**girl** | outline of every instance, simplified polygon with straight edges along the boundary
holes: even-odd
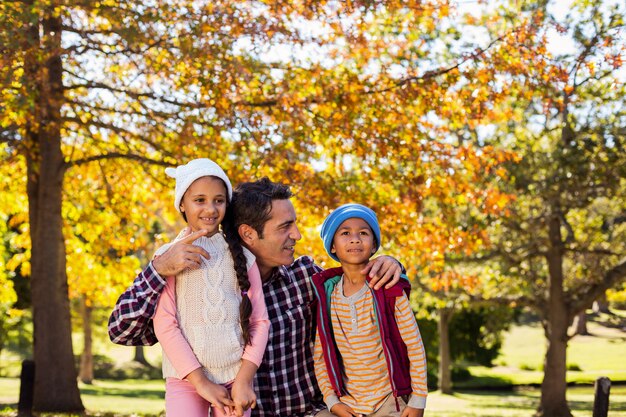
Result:
[[[269,322],[262,292],[259,271],[252,254],[240,244],[238,233],[233,228],[228,206],[232,196],[232,186],[224,171],[210,159],[197,159],[175,168],[166,168],[166,174],[176,179],[175,194],[175,206],[189,226],[175,241],[158,249],[155,258],[177,243],[188,243],[199,234],[205,233],[192,244],[204,250],[188,251],[188,260],[193,266],[174,276],[167,277],[165,290],[159,300],[154,318],[155,333],[163,349],[163,374],[166,379],[166,413],[167,417],[186,416],[207,416],[210,410],[216,416],[230,415],[233,411],[237,416],[250,415],[250,408],[255,406],[256,398],[252,386],[252,379],[261,361],[268,337]]]

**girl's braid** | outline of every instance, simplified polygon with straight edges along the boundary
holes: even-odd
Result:
[[[239,236],[234,224],[232,210],[228,206],[222,225],[226,242],[227,242],[232,256],[239,286],[242,294],[242,298],[240,306],[240,320],[243,340],[245,345],[250,344],[251,340],[249,325],[252,308],[252,304],[247,293],[250,287],[250,283],[248,277],[247,266],[247,262]]]

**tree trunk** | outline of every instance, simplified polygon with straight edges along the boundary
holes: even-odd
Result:
[[[589,333],[587,327],[587,316],[586,311],[581,311],[577,316],[576,320],[576,324],[575,335],[589,335]]]
[[[84,410],[77,385],[77,376],[72,349],[70,313],[66,272],[62,209],[62,189],[65,166],[61,146],[61,122],[60,111],[63,101],[61,46],[61,18],[55,15],[54,7],[50,6],[40,24],[43,37],[39,38],[40,27],[33,25],[30,31],[32,46],[25,63],[25,71],[30,71],[35,99],[34,120],[28,127],[26,134],[27,144],[27,183],[31,244],[31,285],[34,331],[34,351],[35,371],[34,410],[56,412],[80,412]]]
[[[593,304],[592,308],[594,313],[599,313],[612,314],[612,313],[609,308],[609,304],[607,300],[606,291],[603,295],[593,302]]]
[[[94,377],[92,342],[92,330],[91,326],[92,316],[92,307],[88,305],[84,297],[81,302],[82,318],[83,323],[84,343],[80,366],[79,377],[82,382],[86,384],[92,384]]]
[[[144,346],[135,346],[135,354],[133,360],[134,361],[140,363],[145,366],[151,366],[151,364],[146,360],[144,352]]]
[[[549,275],[549,288],[547,317],[545,323],[545,329],[548,345],[544,363],[544,379],[542,383],[540,404],[537,415],[548,417],[568,417],[572,416],[566,400],[566,357],[568,336],[567,332],[570,322],[569,315],[565,301],[563,283],[563,259],[564,249],[561,236],[559,215],[553,214],[549,220],[549,226],[550,246],[547,256]]]
[[[453,394],[451,376],[451,362],[449,336],[449,323],[454,311],[449,308],[442,308],[438,310],[439,316],[438,328],[439,336],[439,359],[439,388],[443,394]]]

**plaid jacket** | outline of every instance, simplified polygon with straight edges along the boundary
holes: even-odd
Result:
[[[147,266],[135,279],[133,283],[118,299],[113,311],[109,317],[108,328],[109,337],[113,343],[130,346],[151,346],[158,342],[154,330],[152,321],[158,301],[166,283],[153,268],[152,263]]]
[[[269,339],[263,360],[255,376],[255,388],[257,395],[257,407],[251,411],[253,417],[268,417],[281,416],[302,417],[312,415],[325,407],[314,374],[314,358],[313,354],[315,330],[314,316],[313,312],[314,296],[311,280],[312,275],[322,270],[319,266],[315,265],[312,258],[304,256],[297,259],[289,266],[278,267],[267,281],[262,284],[270,322]],[[150,265],[138,275],[131,286],[120,297],[110,317],[108,329],[110,338],[114,343],[126,345],[152,345],[157,342],[152,325],[152,320],[160,294],[165,286],[165,282]]]

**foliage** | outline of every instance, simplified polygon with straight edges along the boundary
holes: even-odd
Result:
[[[52,331],[70,341],[65,283],[72,298],[85,297],[96,306],[109,306],[150,254],[153,220],[162,218],[163,238],[174,236],[181,225],[170,203],[172,182],[164,178],[161,168],[199,156],[214,158],[235,181],[264,175],[293,184],[300,223],[307,238],[297,251],[326,259],[316,232],[323,217],[342,202],[357,201],[375,208],[380,217],[384,249],[406,263],[410,275],[431,291],[440,306],[469,303],[478,294],[490,296],[501,290],[504,274],[519,277],[531,274],[545,283],[545,269],[542,263],[521,261],[500,270],[496,264],[468,265],[463,261],[494,246],[516,259],[528,236],[545,237],[540,231],[544,197],[566,190],[565,203],[594,201],[562,212],[567,224],[580,223],[574,234],[593,248],[571,247],[572,288],[586,289],[579,278],[606,271],[622,248],[605,245],[600,219],[622,211],[624,183],[604,185],[603,177],[622,178],[620,149],[621,107],[616,105],[624,93],[612,85],[612,72],[621,65],[616,34],[593,39],[599,49],[588,49],[575,21],[562,28],[547,18],[545,10],[529,5],[500,4],[485,14],[461,13],[446,0],[369,2],[193,2],[177,0],[144,4],[130,1],[74,2],[45,0],[0,3],[0,110],[0,174],[4,177],[0,214],[20,217],[8,269],[31,277],[37,339],[45,344]],[[546,50],[547,33],[553,28],[573,31],[585,54],[568,60],[578,72],[573,75]],[[581,135],[575,143],[558,139],[559,119]],[[595,97],[608,97],[588,124],[585,109],[593,108]],[[527,291],[531,281],[513,280],[507,291]],[[609,227],[612,239],[623,242],[623,225]],[[544,121],[546,134],[536,141],[532,127]],[[526,234],[509,232],[508,214]],[[580,17],[594,8],[582,4],[576,8]],[[71,360],[71,346],[58,346],[58,350]],[[564,108],[576,108],[564,119],[560,117]],[[55,319],[55,326],[45,326],[45,318]],[[604,192],[605,201],[592,193]],[[495,239],[486,232],[493,226]]]
[[[622,310],[626,309],[626,283],[624,283],[621,288],[619,287],[612,290],[607,291],[607,299],[611,304],[615,308],[622,309]]]
[[[515,318],[515,311],[507,307],[497,306],[480,306],[472,308],[464,309],[456,313],[451,320],[450,329],[451,358],[456,362],[462,361],[490,367],[500,353],[502,347],[503,333],[508,330]]]
[[[476,365],[491,366],[494,360],[501,354],[502,342],[505,333],[514,321],[517,313],[509,308],[500,306],[476,306],[460,309],[453,317],[450,323],[450,335],[451,357],[453,364],[451,371],[453,383],[469,376],[467,369],[468,365]],[[438,370],[439,363],[438,350],[440,341],[437,331],[437,320],[433,307],[421,304],[416,315],[427,357],[428,383],[429,387],[435,389],[439,381]]]
[[[506,164],[509,180],[502,189],[516,196],[509,206],[510,215],[495,222],[491,235],[495,250],[484,257],[497,256],[500,260],[501,274],[510,278],[492,286],[499,297],[511,296],[535,308],[542,318],[548,344],[540,414],[567,417],[570,413],[565,397],[567,329],[574,316],[588,307],[607,290],[626,280],[626,228],[617,220],[623,216],[626,187],[626,155],[623,151],[626,116],[624,109],[625,86],[619,72],[626,47],[620,40],[624,36],[623,5],[581,2],[572,3],[571,13],[556,17],[550,3],[528,9],[538,16],[536,37],[531,40],[533,50],[545,48],[545,53],[534,57],[535,79],[519,77],[519,87],[525,93],[512,95],[504,111],[513,111],[524,123],[509,122],[495,125],[493,133],[484,138],[485,143],[504,145],[521,157]],[[550,44],[550,37],[570,42],[573,47],[565,50]],[[517,16],[513,12],[508,18],[515,20]]]
[[[543,39],[554,25],[564,39],[570,39],[577,47],[570,53],[546,54],[541,65],[544,69],[540,82],[528,89],[526,101],[506,105],[523,115],[526,124],[510,123],[498,126],[497,134],[485,139],[491,142],[505,144],[522,157],[518,162],[505,164],[510,177],[508,192],[517,196],[509,206],[510,216],[499,221],[493,234],[497,248],[505,255],[507,276],[516,278],[512,291],[527,291],[542,305],[542,297],[535,297],[545,292],[548,269],[544,259],[550,245],[547,227],[548,216],[558,216],[564,245],[565,289],[571,302],[580,310],[584,294],[601,283],[606,272],[620,261],[626,250],[625,227],[619,219],[623,216],[626,175],[623,131],[626,121],[624,110],[624,83],[619,79],[620,56],[625,50],[619,39],[623,32],[619,6],[590,7],[583,2],[574,5],[575,14],[569,14],[561,24],[546,22],[542,32]]]
[[[94,378],[98,380],[125,380],[129,379],[142,380],[162,380],[162,372],[160,367],[147,366],[133,361],[120,363],[104,355],[98,354],[93,355],[94,366],[93,370]],[[80,354],[75,357],[75,363],[78,368],[80,365]]]
[[[427,381],[429,389],[437,389],[438,377],[437,372],[439,360],[438,359],[438,346],[437,323],[431,318],[420,315],[415,319],[417,320],[424,347],[426,353],[427,373]]]

